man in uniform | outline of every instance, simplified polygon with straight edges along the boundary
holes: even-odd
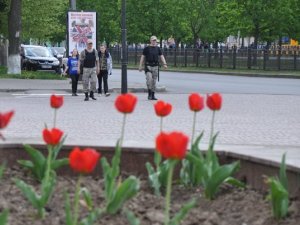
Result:
[[[145,49],[144,47],[143,53],[140,60],[139,71],[142,71],[142,67],[144,63],[145,64],[146,84],[147,84],[148,92],[148,100],[157,100],[155,97],[156,83],[157,77],[158,79],[159,67],[159,57],[162,62],[165,69],[167,68],[167,64],[165,59],[160,48],[157,45],[157,40],[156,36],[151,36],[150,41],[150,45],[148,45]]]
[[[93,41],[90,39],[88,39],[86,49],[83,50],[80,54],[79,60],[80,60],[78,71],[80,71],[80,64],[83,68],[82,76],[83,88],[83,92],[85,93],[85,97],[84,101],[88,101],[90,96],[91,99],[96,100],[94,93],[96,92],[97,76],[98,72],[99,74],[99,59],[97,50],[93,47]],[[90,87],[90,94],[89,91],[89,85]]]

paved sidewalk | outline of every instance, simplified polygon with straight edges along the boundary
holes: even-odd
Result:
[[[65,95],[65,105],[58,111],[57,124],[67,135],[66,144],[76,145],[103,146],[103,145],[114,146],[120,135],[122,115],[115,110],[114,101],[120,88],[120,82],[109,83],[113,92],[110,97],[98,97],[97,101],[84,102],[82,93],[77,97],[70,96],[70,85],[68,80],[30,80],[0,79],[0,111],[15,110],[16,114],[9,127],[3,131],[7,139],[6,143],[42,143],[41,132],[45,123],[51,126],[53,118],[53,112],[49,105],[49,97],[51,93],[57,93]],[[223,109],[216,113],[215,131],[221,132],[217,139],[216,150],[222,150],[236,153],[249,157],[256,157],[261,160],[268,160],[279,163],[283,153],[287,151],[287,164],[300,170],[300,96],[282,95],[258,95],[236,94],[224,94]],[[159,130],[159,118],[155,116],[153,108],[154,101],[146,101],[146,93],[142,93],[145,87],[139,83],[127,87],[138,96],[138,102],[135,111],[129,115],[127,120],[124,146],[153,148],[155,137]],[[164,121],[164,129],[168,131],[179,130],[191,136],[192,114],[188,108],[188,94],[170,94],[166,92],[157,93],[158,98],[170,102],[173,106],[173,111]],[[211,112],[206,109],[198,114],[196,127],[198,135],[203,129],[205,133],[204,138],[201,144],[202,149],[206,150],[210,126]],[[161,87],[162,92],[166,87]]]

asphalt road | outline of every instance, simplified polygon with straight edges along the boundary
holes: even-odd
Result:
[[[190,92],[208,93],[217,92],[231,94],[256,94],[279,95],[300,95],[300,79],[276,78],[250,77],[233,76],[225,75],[202,74],[190,73],[160,71],[160,79],[159,86],[165,86],[168,92],[175,93],[192,93]],[[128,70],[127,74],[128,80],[128,85],[145,84],[145,77],[144,72],[140,72],[136,70]],[[109,81],[121,81],[121,70],[115,69],[112,76],[109,77]]]

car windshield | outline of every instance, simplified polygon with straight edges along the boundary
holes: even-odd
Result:
[[[65,53],[65,48],[63,47],[53,47],[54,50],[58,53],[62,55]]]
[[[26,47],[25,50],[25,55],[27,56],[44,57],[53,57],[52,53],[46,48],[42,47]]]

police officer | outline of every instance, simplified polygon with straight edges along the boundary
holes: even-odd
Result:
[[[157,45],[157,37],[155,36],[151,36],[150,41],[150,45],[149,45],[143,49],[143,53],[140,60],[139,71],[142,71],[142,67],[144,63],[145,68],[146,82],[148,90],[148,100],[158,100],[155,98],[156,82],[156,81],[158,77],[159,69],[159,57],[162,62],[165,69],[167,69],[167,64],[165,59],[160,48]]]

